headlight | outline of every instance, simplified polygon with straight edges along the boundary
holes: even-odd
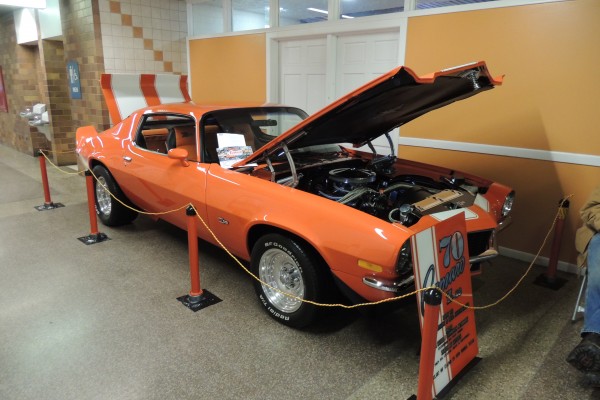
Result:
[[[403,244],[399,253],[396,265],[396,272],[399,276],[403,276],[409,273],[412,274],[413,271],[412,260],[410,241],[410,239]]]
[[[511,211],[513,206],[514,201],[515,193],[514,191],[511,191],[506,197],[505,201],[502,208],[502,216],[503,218],[507,216]]]

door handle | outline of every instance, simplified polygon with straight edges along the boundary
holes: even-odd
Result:
[[[128,163],[132,161],[132,158],[128,156],[123,156],[124,161],[127,163]]]

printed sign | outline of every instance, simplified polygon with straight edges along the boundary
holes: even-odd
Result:
[[[439,222],[437,218],[426,217],[430,225],[422,231],[416,234],[412,243],[414,272],[417,289],[434,286],[441,288],[447,295],[468,306],[472,306],[473,302],[465,218],[464,213],[459,213]],[[441,304],[438,318],[437,345],[433,371],[434,377],[432,392],[433,397],[437,396],[460,371],[478,355],[478,347],[474,315],[474,310],[457,305],[444,296]],[[422,329],[425,304],[420,292],[418,304]]]
[[[70,94],[72,99],[81,99],[82,97],[81,93],[80,76],[78,64],[76,61],[68,61],[67,64],[67,71],[70,89]]]
[[[220,164],[223,168],[231,168],[236,163],[244,159],[253,153],[251,146],[247,146],[245,139],[243,134],[233,133],[217,133],[218,146],[217,153]]]

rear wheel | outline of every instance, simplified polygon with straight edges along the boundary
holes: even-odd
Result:
[[[129,223],[135,219],[138,213],[126,207],[122,202],[126,204],[128,202],[126,198],[107,169],[101,165],[97,165],[92,170],[95,177],[94,184],[94,188],[96,212],[99,218],[104,225],[111,226],[123,225]],[[115,196],[120,202],[112,197]]]
[[[255,290],[263,306],[271,317],[284,324],[296,328],[302,328],[314,322],[318,313],[317,306],[301,301],[306,300],[321,302],[325,293],[325,281],[320,258],[314,254],[313,248],[301,242],[280,234],[267,234],[259,239],[253,247],[251,258],[252,269],[255,274],[263,283],[255,282]]]

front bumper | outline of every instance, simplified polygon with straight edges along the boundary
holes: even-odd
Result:
[[[372,276],[366,276],[362,278],[362,282],[369,287],[388,292],[398,293],[410,286],[414,285],[414,275],[411,275],[405,278],[396,280],[391,280],[383,279]],[[499,255],[496,238],[496,231],[492,230],[489,235],[487,247],[485,250],[476,255],[468,257],[471,265],[491,260]]]

